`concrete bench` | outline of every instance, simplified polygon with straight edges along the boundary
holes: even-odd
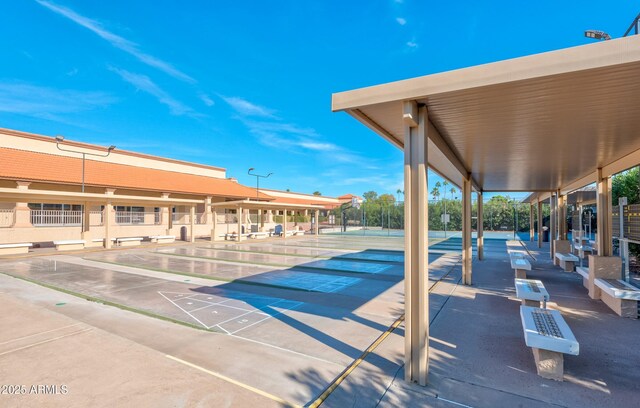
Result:
[[[12,243],[10,244],[0,244],[0,255],[24,254],[28,252],[30,247],[34,245],[31,243]]]
[[[638,301],[640,301],[640,289],[622,280],[598,278],[594,280],[594,284],[601,289],[600,295],[600,299],[617,314],[622,317],[633,318],[638,318]]]
[[[516,297],[521,300],[523,305],[528,306],[539,307],[542,303],[542,308],[546,310],[546,303],[549,299],[549,294],[543,284],[540,280],[521,279],[515,278]]]
[[[511,268],[515,270],[515,278],[526,279],[526,271],[533,269],[529,261],[523,258],[517,258],[511,257]]]
[[[237,234],[235,233],[226,233],[228,234],[224,234],[225,240],[236,240],[237,238]],[[241,238],[248,238],[250,234],[241,234]]]
[[[576,272],[583,277],[583,286],[588,289],[589,289],[589,268],[587,267],[578,266],[577,268],[576,266]]]
[[[521,251],[509,250],[508,252],[511,259],[518,258],[526,258],[527,254],[526,253]]]
[[[561,315],[559,311],[525,306],[520,306],[520,312],[526,345],[532,349],[536,364],[537,374],[542,377],[559,381],[563,381],[564,364],[563,359],[564,354],[579,355],[579,344],[569,327]]]
[[[556,253],[555,256],[557,266],[559,264],[563,268],[565,272],[573,272],[576,262],[579,262],[579,258],[574,255],[570,254],[560,253]]]
[[[152,243],[171,243],[175,242],[176,237],[172,235],[158,235],[154,236],[149,237]]]
[[[139,246],[141,243],[143,239],[142,237],[130,237],[126,238],[116,238],[115,240],[118,245],[122,247],[127,246]]]
[[[57,241],[53,241],[54,244],[56,248],[56,250],[60,251],[75,250],[84,249],[85,247],[85,241],[83,240],[59,240]]]
[[[594,248],[588,245],[575,245],[574,248],[575,249],[577,253],[576,255],[581,259],[585,258],[587,253],[592,255],[594,252]]]
[[[271,233],[269,232],[254,232],[249,234],[249,238],[257,239],[261,239],[266,238],[271,236]]]

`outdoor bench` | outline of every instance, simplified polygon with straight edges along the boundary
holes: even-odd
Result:
[[[530,263],[527,259],[515,257],[511,257],[511,268],[515,270],[515,278],[526,279],[526,271],[533,269]]]
[[[563,381],[564,364],[563,360],[564,354],[579,355],[579,344],[559,311],[555,310],[538,308],[527,306],[520,306],[520,312],[526,345],[532,348],[538,375],[542,377],[559,381]]]
[[[53,241],[54,244],[56,248],[56,250],[61,251],[73,250],[84,249],[85,245],[85,241],[83,240],[59,240],[57,241]]]
[[[546,310],[546,303],[549,299],[549,294],[543,284],[540,280],[522,279],[515,278],[516,297],[521,300],[523,305],[528,306],[539,307],[542,303],[542,308]]]
[[[571,272],[574,270],[576,262],[579,262],[579,258],[574,255],[570,254],[556,253],[555,255],[556,261],[556,265],[560,265],[566,272]]]
[[[34,245],[31,243],[11,243],[9,244],[0,244],[0,255],[21,254],[28,253],[30,247]]]
[[[622,280],[596,278],[593,283],[601,289],[600,295],[600,299],[617,314],[622,317],[634,318],[638,318],[638,302],[640,299],[640,289]]]

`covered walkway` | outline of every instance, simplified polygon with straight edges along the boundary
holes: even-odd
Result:
[[[421,77],[333,94],[332,106],[333,111],[344,111],[404,151],[405,218],[405,325],[404,379],[424,385],[428,382],[430,312],[427,280],[428,216],[428,188],[427,168],[431,168],[461,188],[463,207],[462,283],[472,285],[471,218],[471,195],[474,190],[478,195],[478,261],[483,259],[483,233],[482,194],[486,192],[522,191],[548,193],[551,198],[550,240],[563,240],[567,233],[565,224],[557,221],[566,211],[566,194],[592,183],[597,185],[597,252],[599,256],[612,256],[612,227],[610,217],[612,210],[611,175],[640,164],[640,107],[636,96],[640,90],[640,36],[634,36]],[[470,330],[468,338],[475,338],[477,334]],[[514,335],[523,336],[521,328]]]

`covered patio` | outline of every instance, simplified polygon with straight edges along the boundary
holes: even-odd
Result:
[[[428,222],[427,211],[428,186],[427,167],[461,187],[463,198],[463,242],[462,283],[472,286],[471,231],[471,193],[478,193],[478,262],[484,259],[482,232],[482,194],[488,192],[533,192],[542,194],[536,202],[539,207],[546,194],[551,200],[551,240],[563,240],[567,233],[565,224],[557,222],[558,214],[566,210],[566,197],[570,192],[596,182],[597,222],[597,252],[599,256],[612,256],[611,195],[611,176],[640,163],[640,104],[636,101],[640,89],[640,37],[632,36],[614,40],[509,60],[333,94],[332,111],[344,111],[404,151],[405,219],[405,380],[427,385],[429,369]]]

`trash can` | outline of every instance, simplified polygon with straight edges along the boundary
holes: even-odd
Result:
[[[186,226],[182,226],[180,229],[180,239],[183,241],[187,241],[187,228]]]
[[[549,242],[549,231],[548,227],[543,227],[543,242]]]

